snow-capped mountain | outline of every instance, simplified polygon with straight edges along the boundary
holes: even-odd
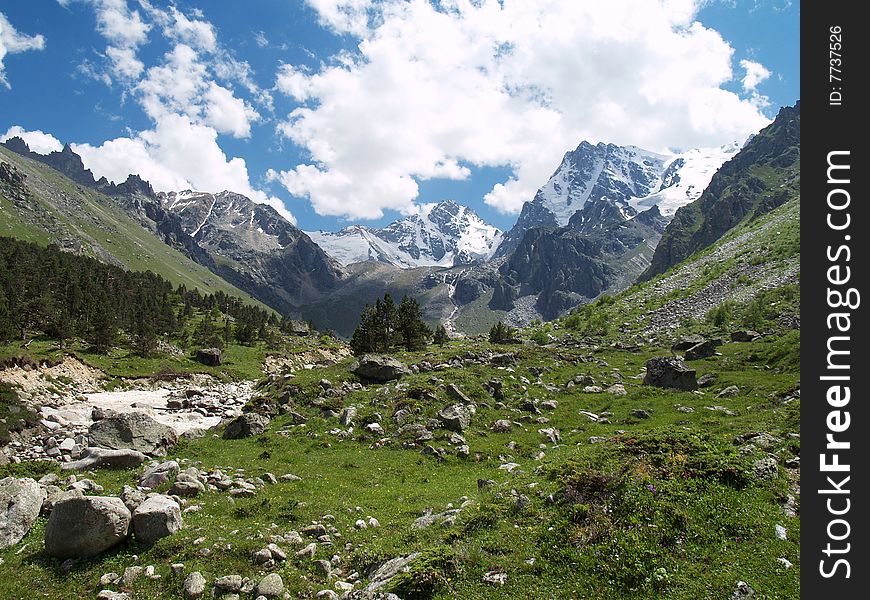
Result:
[[[499,244],[501,233],[497,228],[486,223],[472,210],[453,201],[445,201],[440,203],[423,205],[419,213],[398,220],[381,229],[354,225],[336,232],[307,232],[308,236],[330,255],[343,265],[372,260],[388,263],[401,268],[412,268],[424,266],[449,267],[462,264],[471,264],[488,259]]]
[[[658,206],[663,216],[670,217],[680,207],[698,198],[718,168],[739,150],[739,144],[735,143],[716,148],[696,149],[674,155],[661,154],[635,147],[601,143],[594,145],[584,141],[574,150],[566,153],[560,165],[545,185],[540,188],[532,201],[526,202],[516,224],[504,236],[495,256],[506,256],[516,248],[526,231],[535,227],[560,227],[569,224],[572,217],[590,202],[598,207],[597,213],[610,219],[625,220],[653,206]],[[582,223],[585,230],[608,224],[597,223],[587,218],[574,220]],[[602,210],[609,204],[612,210]]]
[[[163,209],[177,216],[184,230],[215,259],[217,274],[250,292],[260,300],[284,312],[291,312],[335,287],[344,274],[339,264],[330,257],[307,236],[270,206],[257,203],[242,195],[228,191],[213,193],[186,190],[179,192],[161,193],[157,195]]]

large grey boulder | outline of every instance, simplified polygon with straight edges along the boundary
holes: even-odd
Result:
[[[134,412],[116,415],[106,418],[91,425],[89,432],[91,440],[91,445],[109,449],[130,449],[150,455],[162,456],[178,442],[177,436],[171,428],[158,422],[151,417],[143,413]]]
[[[227,425],[223,435],[224,439],[237,439],[259,435],[265,432],[270,420],[265,416],[255,413],[246,413],[234,419]]]
[[[402,376],[410,374],[409,368],[399,361],[389,356],[369,355],[364,355],[353,370],[355,374],[364,379],[379,383],[383,383],[401,378]]]
[[[703,336],[696,334],[692,334],[683,337],[678,340],[671,346],[671,350],[675,352],[688,350],[690,348],[705,341]]]
[[[45,534],[45,549],[49,555],[60,558],[74,558],[94,556],[125,540],[129,532],[132,517],[130,512],[121,500],[115,497],[90,496],[63,500],[55,505],[49,518]]]
[[[440,410],[436,415],[438,419],[446,429],[460,433],[469,427],[472,416],[476,413],[476,409],[474,405],[453,404]]]
[[[161,495],[156,495],[148,498],[136,508],[132,515],[133,530],[136,538],[141,542],[147,544],[152,544],[161,538],[170,536],[180,530],[183,524],[180,506],[169,496]]]
[[[692,391],[698,388],[696,377],[696,371],[686,366],[682,358],[676,356],[655,357],[646,362],[647,371],[643,381],[646,385],[664,388]]]
[[[131,449],[111,449],[96,447],[88,447],[84,451],[80,459],[60,465],[63,470],[82,470],[96,468],[127,469],[135,467],[143,463],[148,458],[144,453]]]
[[[17,478],[8,477],[0,480],[0,550],[17,544],[30,530],[42,507],[45,496],[45,492],[35,480],[28,478]]]
[[[697,360],[714,356],[716,353],[716,349],[719,344],[714,340],[706,340],[691,347],[685,351],[685,360]]]
[[[196,355],[196,360],[202,364],[209,366],[220,366],[222,354],[220,349],[216,348],[208,348],[197,350]]]

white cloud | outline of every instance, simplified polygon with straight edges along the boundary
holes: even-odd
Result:
[[[169,114],[162,117],[155,128],[132,136],[109,140],[98,146],[87,144],[72,144],[73,149],[82,156],[83,162],[97,177],[104,176],[116,182],[124,181],[129,173],[137,173],[152,184],[157,191],[192,189],[216,192],[230,190],[244,195],[257,202],[270,204],[294,223],[293,217],[280,201],[251,186],[246,163],[243,158],[228,158],[217,143],[217,132],[211,127],[193,122],[185,115]]]
[[[106,55],[110,62],[112,75],[123,81],[135,80],[142,72],[144,65],[137,57],[138,48],[148,41],[148,35],[152,26],[144,21],[139,11],[130,9],[126,0],[58,0],[62,6],[67,7],[75,1],[91,4],[96,14],[98,32],[107,40]],[[106,80],[104,75],[94,78]]]
[[[164,37],[179,43],[187,44],[201,51],[210,52],[216,51],[218,46],[217,39],[213,26],[208,22],[202,19],[202,12],[192,12],[195,18],[190,18],[180,11],[174,6],[170,6],[168,10],[163,10],[154,6],[147,0],[140,0],[140,4],[149,16],[162,28]]]
[[[763,109],[769,106],[770,102],[769,98],[758,91],[757,87],[771,76],[772,73],[760,63],[753,61],[744,59],[740,61],[740,67],[744,69],[745,73],[741,81],[743,91],[749,95],[749,102],[759,109]]]
[[[258,47],[265,48],[269,46],[269,41],[264,31],[258,31],[254,33],[254,40]]]
[[[13,137],[19,137],[23,139],[32,151],[41,154],[47,154],[54,151],[61,151],[63,147],[62,143],[52,135],[39,130],[31,131],[26,130],[20,126],[16,125],[9,128],[0,138],[0,142],[4,142]]]
[[[771,76],[771,72],[761,64],[750,60],[744,59],[740,61],[740,66],[744,69],[745,74],[741,81],[744,91],[749,92],[756,91],[758,85],[766,80]]]
[[[642,146],[654,150],[676,147],[712,146],[748,136],[769,122],[754,102],[721,88],[735,77],[731,65],[733,50],[719,33],[694,22],[698,4],[689,0],[614,0],[608,3],[504,0],[443,0],[436,6],[425,0],[391,0],[375,5],[368,1],[307,0],[328,27],[361,37],[357,55],[336,57],[314,73],[286,64],[279,68],[275,88],[301,103],[279,126],[280,133],[309,152],[312,161],[274,174],[294,196],[309,198],[318,213],[356,218],[380,217],[384,209],[409,210],[418,193],[417,180],[438,177],[467,178],[469,166],[510,166],[514,177],[490,191],[485,202],[505,212],[516,212],[546,180],[565,152],[584,139]]]
[[[368,19],[368,13],[373,7],[375,3],[371,0],[304,0],[318,13],[321,24],[339,33],[346,33],[361,35],[367,31]]]
[[[250,136],[251,123],[259,118],[258,113],[241,99],[235,97],[231,91],[211,81],[203,97],[205,102],[204,115],[205,122],[209,124],[219,131],[229,133],[238,138],[246,138]]]
[[[33,35],[22,34],[15,29],[4,14],[0,11],[0,84],[8,89],[11,87],[6,77],[4,64],[5,56],[31,50],[42,50],[45,46],[45,39],[41,34]]]

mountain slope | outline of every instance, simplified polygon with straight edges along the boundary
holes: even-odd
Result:
[[[653,206],[658,206],[661,214],[668,218],[680,207],[696,199],[701,193],[718,167],[738,150],[738,145],[734,143],[717,148],[694,149],[680,154],[669,156],[634,147],[600,143],[596,146],[584,141],[573,151],[566,153],[560,165],[545,185],[540,188],[532,201],[525,203],[517,222],[506,234],[496,253],[497,257],[507,256],[517,247],[526,231],[536,227],[563,227],[589,202],[606,201],[612,208],[608,222],[617,218],[624,221]],[[587,223],[587,229],[608,225],[594,220]]]
[[[424,205],[420,214],[410,216],[396,221],[381,229],[354,225],[337,232],[308,232],[309,236],[330,255],[344,265],[371,260],[383,262],[402,268],[414,268],[424,266],[436,266],[447,267],[473,263],[488,259],[499,244],[501,233],[498,229],[484,222],[474,211],[453,201],[445,201],[437,204]]]
[[[756,136],[732,159],[723,165],[712,179],[708,187],[698,200],[679,209],[665,231],[653,257],[651,267],[640,277],[644,281],[664,271],[711,244],[736,225],[764,214],[799,194],[800,174],[800,101],[794,106],[782,108],[774,121]]]
[[[178,218],[184,231],[216,261],[215,272],[280,311],[286,313],[297,312],[300,306],[313,301],[335,288],[344,274],[340,266],[320,249],[308,236],[285,219],[270,206],[256,203],[242,195],[227,191],[215,194],[189,191],[157,194],[162,209]]]
[[[107,263],[138,271],[150,270],[164,277],[173,283],[198,288],[204,292],[220,291],[254,302],[252,297],[224,280],[179,251],[167,245],[126,213],[112,198],[73,181],[51,167],[15,153],[0,145],[0,234],[45,244],[53,243],[65,250],[93,257]]]

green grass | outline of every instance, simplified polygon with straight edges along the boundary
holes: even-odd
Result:
[[[699,373],[716,372],[718,381],[701,395],[648,388],[635,379],[647,359],[664,351],[652,348],[637,352],[580,349],[563,346],[497,346],[492,349],[518,353],[513,372],[483,364],[404,377],[400,385],[370,386],[330,403],[358,406],[357,429],[378,417],[389,435],[396,430],[389,417],[398,407],[412,407],[421,423],[451,401],[432,379],[456,383],[479,407],[466,436],[472,457],[438,461],[400,443],[376,447],[372,438],[342,439],[330,433],[338,421],[321,419],[318,407],[318,380],[354,381],[345,364],[298,373],[292,380],[272,383],[264,391],[278,398],[290,390],[292,407],[309,417],[305,427],[294,426],[288,416],[275,417],[266,436],[228,442],[210,435],[183,443],[172,455],[203,468],[242,469],[246,475],[295,473],[302,481],[263,487],[254,498],[230,501],[224,493],[207,493],[197,500],[203,511],[186,515],[183,531],[146,549],[131,540],[102,557],[81,562],[68,574],[41,552],[42,520],[21,544],[1,552],[0,597],[92,597],[101,574],[135,564],[156,564],[162,580],[133,585],[133,599],[177,597],[182,583],[165,565],[179,561],[211,578],[232,573],[257,578],[262,572],[250,559],[251,552],[267,544],[264,535],[290,531],[331,513],[342,536],[338,546],[318,549],[317,559],[340,554],[346,566],[359,571],[395,556],[421,550],[425,557],[395,586],[410,598],[660,598],[687,599],[729,597],[737,580],[749,581],[760,597],[774,600],[798,597],[800,569],[798,519],[786,517],[777,503],[789,492],[784,468],[772,482],[753,478],[750,463],[764,453],[741,455],[733,436],[763,430],[783,440],[778,456],[783,461],[799,449],[787,436],[799,431],[799,401],[784,405],[777,398],[798,386],[799,375],[777,349],[800,344],[794,336],[721,346],[722,355],[694,363]],[[293,556],[279,571],[292,596],[308,597],[332,584]],[[427,507],[439,512],[466,495],[472,502],[453,526],[414,530],[410,525]],[[455,342],[419,353],[398,355],[402,360],[439,362],[491,347],[486,343]],[[628,396],[584,393],[563,384],[579,373],[591,375],[603,387],[615,382],[614,369],[620,370]],[[527,398],[557,400],[557,410],[542,412],[551,422],[542,425],[524,418],[519,405]],[[135,480],[136,472],[96,472],[88,474],[114,494]],[[504,380],[508,411],[497,409],[482,384],[495,376]],[[544,441],[538,428],[558,426],[563,440],[556,447],[548,443],[543,460],[534,459]],[[489,431],[490,423],[505,416],[521,423],[506,434]],[[485,572],[506,572],[508,582],[501,588],[482,582]],[[357,531],[352,523],[371,514],[383,526]],[[609,423],[594,423],[578,410],[612,413]],[[204,536],[213,554],[200,557],[192,540]],[[434,390],[437,401],[413,400],[413,389]],[[536,380],[529,367],[541,368],[544,386],[524,384],[519,377]],[[717,391],[733,384],[741,388],[737,397],[715,398]],[[444,430],[436,429],[432,446],[450,449]],[[508,459],[522,465],[511,475],[497,468]],[[786,542],[774,537],[775,523],[790,530]],[[734,410],[737,417],[703,408],[715,404]],[[648,420],[631,416],[638,407],[650,411]],[[477,479],[493,479],[497,484],[478,490]],[[526,495],[530,505],[517,509],[516,497]],[[788,558],[795,566],[787,571],[776,559]],[[23,467],[0,467],[1,476]],[[679,405],[695,408],[688,414],[675,410]],[[591,436],[608,440],[591,444]]]

